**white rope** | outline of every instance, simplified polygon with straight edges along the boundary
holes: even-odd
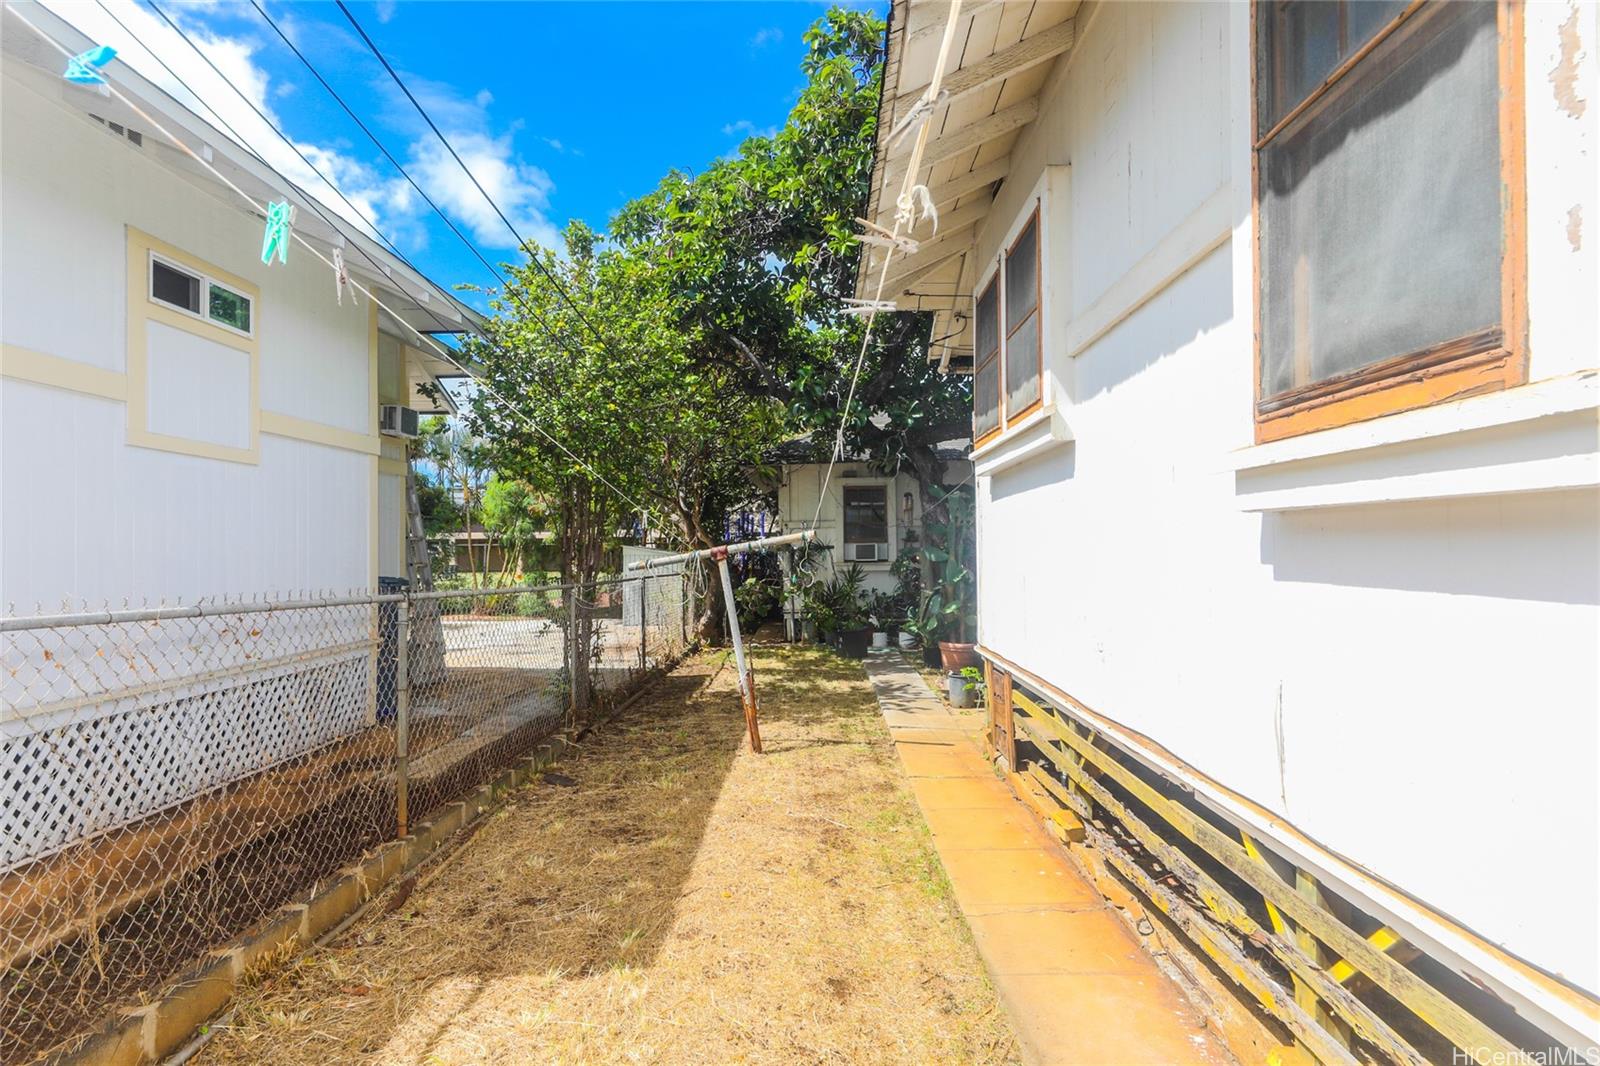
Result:
[[[642,513],[648,515],[650,511],[583,460],[454,357],[452,351],[435,339],[412,326],[361,283],[351,278],[351,288],[365,295],[399,324],[440,353],[445,360],[476,383],[515,418],[521,420],[559,449],[577,464]],[[256,200],[118,89],[102,71],[106,87],[113,97],[127,106],[182,151],[248,203],[254,211],[264,216],[268,214],[267,206]],[[15,7],[9,4],[4,7],[37,35],[70,59],[73,53],[37,26]],[[290,227],[289,236],[337,274],[340,268]]]
[[[907,204],[924,206],[924,217],[936,218],[929,190],[915,182],[927,140],[928,124],[924,121],[918,126],[917,137],[903,180],[901,193],[896,199],[897,209],[894,228],[889,233],[890,242],[901,237],[903,228],[909,230],[915,223],[914,211],[907,221]],[[864,359],[869,347],[878,310],[868,310],[861,347],[856,358],[834,445],[819,493],[816,510],[809,528],[817,528],[834,467],[843,455],[845,431]],[[953,0],[941,44],[939,56],[924,100],[937,100],[953,43],[962,0]],[[895,249],[892,245],[887,250],[880,270],[873,303],[881,303]]]

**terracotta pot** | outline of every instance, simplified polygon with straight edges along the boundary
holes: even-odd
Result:
[[[939,648],[942,666],[948,672],[957,672],[966,667],[981,667],[981,659],[975,649],[975,644],[971,643],[939,641]]]

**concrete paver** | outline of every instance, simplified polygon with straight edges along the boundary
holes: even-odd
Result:
[[[907,775],[953,889],[1019,1039],[1025,1061],[1053,1066],[1121,1066],[1125,1064],[1226,1064],[1234,1061],[1205,1027],[1205,1020],[1159,969],[1127,927],[993,771],[980,752],[982,713],[953,713],[896,652],[873,654],[866,665]]]

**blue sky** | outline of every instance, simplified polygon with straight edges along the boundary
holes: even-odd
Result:
[[[651,189],[668,169],[700,170],[746,138],[781,124],[802,85],[803,34],[827,8],[817,3],[544,3],[366,0],[349,6],[524,237],[550,242],[569,218],[582,218],[599,230],[624,202]],[[308,168],[248,109],[235,86],[266,112],[420,266],[442,283],[493,281],[479,261],[449,233],[248,3],[157,1],[227,77],[225,82],[142,0],[106,0],[124,26],[110,22],[98,6],[56,0],[49,5],[190,105],[226,120],[263,156],[308,188],[320,185]],[[262,0],[264,8],[456,223],[493,261],[508,257],[513,237],[430,133],[333,4]]]

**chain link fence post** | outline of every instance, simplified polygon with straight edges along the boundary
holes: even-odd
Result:
[[[410,697],[411,693],[409,662],[411,599],[408,595],[397,604],[396,703],[395,731],[397,836],[404,837],[408,831],[409,746]]]
[[[640,625],[639,658],[641,677],[648,669],[648,629],[647,624],[650,613],[649,588],[649,576],[647,571],[640,581]]]

